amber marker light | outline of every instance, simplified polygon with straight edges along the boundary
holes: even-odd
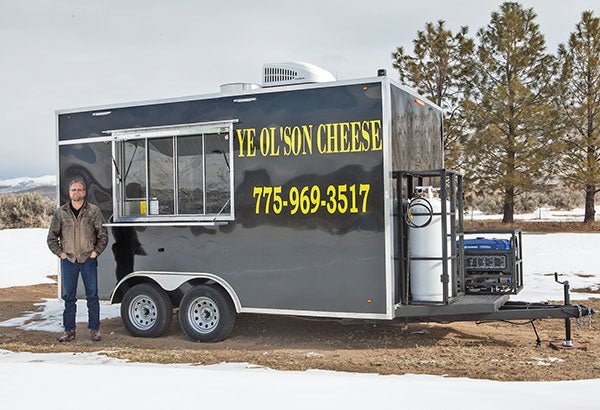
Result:
[[[367,89],[368,91],[368,86],[363,86],[362,89],[366,91]]]
[[[368,299],[367,301],[368,303],[372,303],[372,299]]]
[[[414,102],[417,104],[424,107],[425,105],[425,103],[421,100],[417,98],[416,99],[415,97]]]

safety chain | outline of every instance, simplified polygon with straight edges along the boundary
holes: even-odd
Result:
[[[577,305],[578,311],[578,316],[576,319],[576,328],[581,328],[583,320],[582,309],[580,305]],[[592,320],[592,309],[588,308],[587,319],[588,329],[591,330],[593,329]]]

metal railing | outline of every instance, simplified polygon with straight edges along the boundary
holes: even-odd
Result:
[[[463,182],[462,175],[456,172],[444,169],[434,170],[404,171],[394,171],[392,175],[396,180],[397,222],[398,241],[396,245],[398,266],[396,302],[403,304],[411,304],[410,293],[410,260],[438,260],[442,262],[442,273],[441,277],[443,298],[441,302],[418,302],[422,303],[439,303],[448,304],[453,298],[464,294],[464,231],[463,208]],[[441,201],[441,211],[430,213],[435,217],[441,217],[441,231],[442,253],[441,257],[411,257],[410,240],[410,230],[405,221],[408,210],[408,204],[415,192],[415,187],[427,184],[439,188],[439,197]],[[450,273],[448,269],[448,261],[450,261]],[[447,246],[449,237],[451,246]]]

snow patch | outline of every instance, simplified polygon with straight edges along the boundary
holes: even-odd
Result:
[[[304,354],[305,357],[310,358],[316,358],[323,357],[324,355],[320,353],[311,351]]]
[[[57,256],[52,254],[47,246],[46,241],[48,231],[44,229],[10,229],[8,230],[0,230],[0,259],[2,263],[0,267],[0,288],[48,283],[55,283],[46,276],[58,274],[59,260]]]
[[[577,208],[570,210],[556,210],[548,208],[538,208],[537,210],[531,213],[519,214],[514,215],[514,220],[534,222],[583,222],[585,209],[581,208]],[[478,210],[470,210],[464,212],[464,220],[501,220],[504,216],[501,214],[486,214]],[[596,206],[596,220],[600,220],[600,206]]]
[[[413,409],[443,408],[449,410],[479,407],[484,403],[486,409],[495,410],[535,408],[554,409],[564,408],[595,409],[597,404],[593,397],[600,388],[600,380],[589,380],[546,382],[503,382],[424,375],[387,376],[314,370],[306,371],[278,371],[261,367],[256,368],[248,363],[223,363],[209,366],[199,365],[172,365],[132,363],[106,357],[98,353],[15,353],[0,349],[0,385],[2,389],[0,404],[4,408],[39,408],[47,410],[65,408],[64,395],[56,393],[63,391],[67,374],[69,387],[69,403],[84,403],[87,410],[106,409],[107,400],[89,400],[90,383],[119,407],[132,407],[148,409],[183,408],[197,407],[200,399],[203,407],[235,408],[288,409],[324,408],[384,408],[401,399],[402,407]],[[159,381],[157,394],[149,394],[148,380]],[[35,394],[31,394],[32,374],[41,383],[35,383]],[[198,381],[202,383],[202,391],[211,393],[198,395]],[[489,400],[500,396],[503,400]]]
[[[523,254],[524,288],[517,296],[511,296],[511,299],[531,302],[548,301],[546,300],[563,301],[563,286],[558,284],[554,280],[554,272],[560,273],[559,281],[568,280],[572,289],[596,286],[600,283],[600,265],[598,261],[598,250],[600,246],[600,233],[558,233],[554,234],[523,234]],[[571,300],[578,300],[587,299],[598,296],[596,294],[571,292]]]
[[[554,357],[549,357],[545,358],[533,358],[533,361],[527,361],[524,363],[531,365],[546,366],[550,366],[555,363],[559,363],[564,362],[564,359],[562,359]]]
[[[34,304],[42,307],[41,311],[30,312],[26,312],[23,316],[0,322],[0,327],[18,327],[25,330],[53,332],[59,333],[63,331],[63,320],[62,316],[64,308],[63,301],[55,299],[46,299],[45,302]],[[111,305],[102,303],[100,305],[100,320],[108,319],[120,316],[120,304],[115,304]],[[85,300],[78,300],[77,306],[76,323],[88,322],[88,314]]]

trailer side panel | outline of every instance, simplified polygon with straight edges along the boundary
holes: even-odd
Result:
[[[131,271],[185,272],[210,273],[220,276],[234,288],[244,308],[271,310],[336,312],[382,314],[386,312],[386,287],[384,237],[383,147],[381,82],[259,93],[254,96],[245,95],[241,102],[232,97],[164,103],[110,109],[110,114],[94,115],[92,111],[59,114],[59,140],[64,142],[104,136],[108,130],[238,119],[234,132],[234,174],[235,222],[214,226],[111,226],[109,247],[99,260],[101,297],[107,299],[118,280]],[[88,179],[106,181],[107,169],[90,161],[72,160],[65,153],[76,148],[61,146],[60,162],[71,171],[61,174],[61,200],[67,201],[66,180],[70,175],[81,175]],[[273,209],[273,198],[268,208],[265,193],[273,188],[281,188],[281,208]],[[112,189],[103,182],[95,191],[92,201],[107,197],[112,201]],[[102,161],[113,161],[104,152]],[[95,143],[80,146],[102,146]]]

